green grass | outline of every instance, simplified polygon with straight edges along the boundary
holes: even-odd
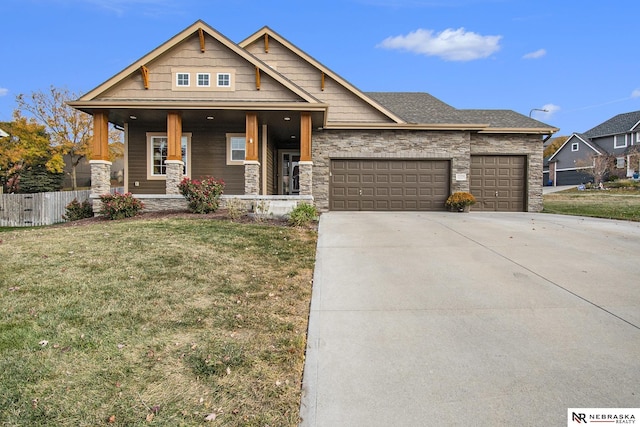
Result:
[[[144,425],[179,426],[202,425],[209,414],[216,413],[215,426],[297,426],[316,233],[309,230],[201,219],[139,219],[4,232],[0,246],[0,426],[45,426]]]
[[[640,221],[640,190],[636,188],[614,188],[606,190],[587,190],[581,191],[574,189],[544,195],[544,208],[543,212],[550,213],[573,215],[595,217],[636,221]]]

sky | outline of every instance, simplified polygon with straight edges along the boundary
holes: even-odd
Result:
[[[200,19],[237,43],[266,25],[362,91],[427,92],[457,109],[510,109],[561,129],[555,136],[587,131],[617,114],[640,110],[640,66],[638,22],[640,2],[636,0],[593,1],[571,0],[265,0],[0,0],[0,121],[11,121],[17,95],[63,87],[78,95],[85,94]]]

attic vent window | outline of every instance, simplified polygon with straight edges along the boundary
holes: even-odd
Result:
[[[209,87],[210,85],[210,74],[208,73],[198,73],[197,76],[197,86],[200,87]]]
[[[176,86],[179,87],[188,87],[190,84],[189,79],[190,81],[190,77],[189,73],[177,73],[176,76]]]
[[[577,143],[572,143],[571,147],[571,151],[574,152],[580,151],[579,150],[579,144]]]
[[[217,73],[217,86],[220,87],[231,87],[231,74],[229,73]]]

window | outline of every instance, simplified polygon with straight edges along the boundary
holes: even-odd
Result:
[[[210,74],[208,73],[198,73],[197,76],[197,86],[200,87],[209,87],[210,85]]]
[[[620,169],[625,167],[625,158],[623,157],[620,157],[616,158],[616,168],[618,168]]]
[[[147,136],[148,143],[149,163],[148,179],[165,179],[167,171],[166,168],[166,163],[168,147],[168,139],[166,134],[154,133],[148,133]],[[188,177],[189,167],[189,161],[190,157],[189,153],[191,137],[190,133],[182,135],[181,142],[182,160],[184,163],[183,175]]]
[[[623,139],[622,135],[614,135],[614,148],[623,148],[627,146],[627,135],[625,134]]]
[[[640,144],[640,132],[636,132],[635,135],[635,142],[636,144]]]
[[[227,134],[227,165],[243,165],[244,163],[246,152],[246,138],[244,134]]]
[[[190,81],[189,83],[190,78],[190,74],[188,73],[177,73],[176,76],[176,86],[179,87],[186,87],[190,86]]]
[[[220,87],[231,87],[231,74],[229,73],[217,73],[217,86]]]
[[[579,143],[572,143],[571,147],[571,151],[574,152],[580,151],[579,150]]]

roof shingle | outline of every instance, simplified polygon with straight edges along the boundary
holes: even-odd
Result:
[[[368,96],[409,123],[416,124],[488,124],[490,128],[505,128],[548,129],[553,127],[528,117],[511,110],[489,110],[471,109],[459,110],[424,92],[366,92]]]

